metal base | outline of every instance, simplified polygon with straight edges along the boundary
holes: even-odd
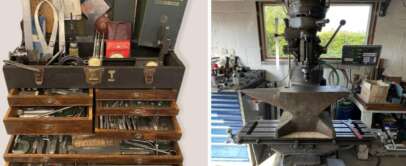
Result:
[[[258,166],[346,166],[344,162],[342,160],[338,159],[334,159],[330,158],[325,160],[325,163],[322,163],[320,157],[316,156],[309,156],[304,155],[300,156],[285,156],[280,153],[276,152],[272,156]]]
[[[319,86],[293,86],[289,88],[270,88],[260,89],[262,88],[255,89],[243,90],[242,93],[261,101],[265,102],[278,107],[284,109],[284,113],[280,119],[277,129],[275,133],[278,138],[285,138],[294,140],[299,139],[334,139],[335,135],[334,129],[330,117],[324,113],[324,110],[339,99],[349,95],[348,90],[340,87],[326,86],[321,87]]]

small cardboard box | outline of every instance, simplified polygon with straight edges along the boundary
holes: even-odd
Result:
[[[360,96],[362,100],[366,103],[371,103],[369,104],[376,103],[374,104],[381,103],[387,103],[387,101],[386,101],[390,86],[389,84],[384,82],[380,80],[377,81],[367,80],[363,82],[361,86],[361,94]]]

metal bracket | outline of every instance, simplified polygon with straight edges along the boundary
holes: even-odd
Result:
[[[104,70],[104,68],[98,67],[85,67],[84,70],[86,78],[87,83],[91,86],[94,86],[101,83],[102,81],[102,77]]]
[[[145,68],[144,69],[144,74],[145,84],[146,84],[150,85],[154,83],[154,79],[156,71],[156,68],[154,67],[147,67]]]
[[[43,84],[44,82],[44,70],[45,69],[41,68],[40,67],[39,72],[34,72],[34,80],[36,84],[37,85],[39,86]]]
[[[16,67],[27,70],[32,71],[34,74],[34,82],[39,86],[43,84],[44,80],[44,71],[45,71],[43,67],[39,67],[41,68],[31,66],[16,62],[7,60],[2,61],[6,64],[15,66]]]
[[[387,10],[391,2],[391,0],[380,0],[380,4],[379,15],[381,17],[385,17],[387,12]]]
[[[116,70],[108,70],[109,78],[108,77],[108,82],[115,82],[116,81],[115,78]]]

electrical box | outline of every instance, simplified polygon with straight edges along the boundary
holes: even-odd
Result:
[[[349,65],[376,65],[378,62],[381,52],[382,46],[378,45],[344,45],[342,51],[342,64]]]
[[[138,0],[137,12],[135,30],[134,28],[137,42],[139,46],[152,47],[156,48],[160,46],[159,42],[164,34],[164,27],[168,27],[166,36],[171,40],[171,48],[173,48],[176,42],[177,37],[182,21],[186,5],[187,5],[187,0]]]

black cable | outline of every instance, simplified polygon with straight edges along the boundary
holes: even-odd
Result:
[[[405,0],[401,0],[402,2],[403,7],[405,7],[406,9],[406,1]]]

